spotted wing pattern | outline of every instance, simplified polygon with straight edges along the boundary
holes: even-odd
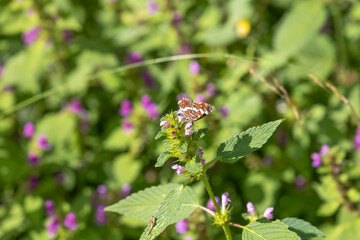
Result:
[[[210,114],[214,108],[215,107],[207,103],[194,100],[194,101],[187,99],[183,99],[179,101],[178,100],[178,104],[180,109],[178,115],[184,118],[186,122],[193,122],[198,120]]]

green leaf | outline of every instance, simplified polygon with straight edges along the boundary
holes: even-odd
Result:
[[[200,158],[197,156],[191,160],[187,162],[185,166],[188,171],[192,174],[194,174],[198,173],[202,171],[202,164],[201,166]]]
[[[165,184],[167,185],[162,185],[151,187],[133,194],[125,199],[121,200],[117,203],[109,206],[105,208],[105,211],[113,212],[134,218],[146,222],[150,220],[152,216],[159,207],[168,192],[180,186],[179,184]]]
[[[268,220],[263,218],[256,221],[254,221],[247,225],[242,234],[242,240],[277,240],[281,239],[292,240],[299,240],[301,239],[296,233],[289,230],[287,225],[282,222],[278,220],[272,222]]]
[[[194,140],[198,140],[204,137],[208,129],[206,128],[202,128],[200,129],[199,129],[195,131],[194,132],[192,135],[192,139]]]
[[[164,152],[160,154],[157,160],[157,164],[156,162],[155,167],[159,167],[163,166],[166,161],[171,157],[172,157],[172,154],[169,152]]]
[[[174,223],[182,220],[189,216],[196,208],[195,206],[185,206],[185,204],[191,204],[198,205],[198,200],[193,189],[188,186],[184,187],[180,186],[168,193],[162,202],[159,208],[154,215],[155,219],[155,224],[149,235],[148,235],[151,225],[149,224],[145,229],[140,238],[140,240],[148,240],[153,239],[163,232],[167,226]]]
[[[180,146],[180,150],[179,148],[180,152],[185,153],[187,152],[188,146],[188,142],[182,142]]]
[[[326,12],[323,1],[302,0],[304,1],[298,1],[290,11],[285,15],[280,24],[275,34],[274,39],[274,47],[276,52],[282,53],[287,56],[293,55],[297,52],[306,44],[316,35],[318,34],[319,30],[323,24],[326,19]]]
[[[228,162],[233,161],[245,156],[245,155],[255,151],[261,147],[271,136],[278,126],[285,119],[281,119],[276,121],[270,122],[257,127],[253,127],[241,133],[230,138],[224,142],[220,145],[217,151],[217,156],[220,160],[224,162]]]
[[[155,137],[155,141],[156,140],[162,137],[163,136],[165,136],[165,133],[163,131],[159,131]]]
[[[126,183],[131,183],[137,178],[140,173],[142,166],[142,162],[134,159],[132,155],[130,154],[122,154],[124,155],[119,155],[115,158],[113,163],[112,166],[112,173],[115,179],[118,186],[121,186]]]
[[[301,219],[295,218],[287,218],[280,220],[283,222],[287,225],[289,226],[289,230],[296,232],[301,239],[307,239],[315,237],[325,237],[324,233],[319,230],[319,229],[307,222]]]

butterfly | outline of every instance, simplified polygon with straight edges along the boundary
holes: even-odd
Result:
[[[207,103],[194,100],[194,101],[185,98],[183,99],[178,101],[179,110],[177,115],[181,118],[185,119],[186,122],[194,122],[208,115],[213,111],[214,108],[215,107]]]

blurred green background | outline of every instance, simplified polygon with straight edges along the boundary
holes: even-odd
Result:
[[[356,0],[207,0],[192,1],[186,0],[90,0],[0,0],[0,239],[47,239],[52,215],[57,216],[59,222],[54,239],[138,239],[147,223],[103,211],[103,207],[115,203],[129,194],[151,186],[173,182],[183,183],[186,179],[176,175],[169,162],[161,168],[154,168],[158,155],[163,151],[161,142],[154,139],[162,115],[177,109],[177,100],[183,96],[208,102],[216,107],[211,115],[197,122],[194,126],[210,128],[202,144],[206,160],[212,160],[220,143],[233,135],[250,127],[281,118],[287,118],[262,149],[232,164],[218,163],[208,173],[215,195],[220,197],[223,192],[229,192],[232,200],[232,222],[247,224],[240,214],[246,211],[246,202],[252,201],[260,215],[267,207],[274,206],[274,218],[298,217],[310,222],[326,233],[328,239],[360,239],[360,218],[358,212],[360,197],[360,129],[356,134],[356,116],[360,116],[360,83],[359,79],[360,53],[360,3]],[[222,230],[211,225],[210,219],[201,210],[190,215],[188,232],[180,236],[172,225],[158,239],[223,239]],[[328,145],[336,164],[324,161],[320,167],[313,167],[312,153],[320,151],[322,145]],[[289,98],[281,97],[260,80],[261,75],[268,83],[276,87],[273,78],[287,91]],[[77,220],[76,231],[64,226],[64,220],[69,212],[75,213]],[[208,202],[208,197],[201,183],[194,183],[194,188],[204,206]],[[325,84],[328,80],[350,103],[354,112]],[[239,230],[232,229],[234,239],[241,239]],[[52,211],[46,203],[49,199],[55,204]],[[176,56],[192,53],[176,61]],[[157,64],[156,58],[169,57]],[[296,107],[300,119],[293,113]],[[316,77],[314,82],[309,73]]]

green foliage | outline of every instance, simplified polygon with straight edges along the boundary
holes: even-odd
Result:
[[[146,227],[140,238],[141,239],[153,239],[163,232],[168,225],[173,224],[186,218],[198,207],[193,205],[198,205],[198,200],[194,190],[188,186],[184,187],[182,186],[178,186],[167,194],[161,203],[154,215],[155,219],[155,224],[149,235],[148,235],[151,226],[150,224]]]
[[[283,222],[287,225],[289,226],[289,230],[296,232],[301,239],[308,239],[316,237],[325,237],[324,232],[323,234],[320,230],[313,226],[309,223],[303,220],[296,218],[286,218],[281,220]]]
[[[231,162],[237,160],[245,155],[255,151],[261,147],[271,136],[278,126],[285,119],[281,119],[276,121],[270,122],[258,127],[254,127],[247,130],[246,131],[232,137],[227,140],[220,145],[217,151],[217,158],[224,162]]]
[[[266,219],[259,219],[247,225],[244,230],[242,234],[242,239],[245,240],[262,240],[283,239],[294,240],[298,240],[302,239],[300,237],[296,235],[296,233],[289,230],[287,225],[282,222],[278,220],[271,222]]]

